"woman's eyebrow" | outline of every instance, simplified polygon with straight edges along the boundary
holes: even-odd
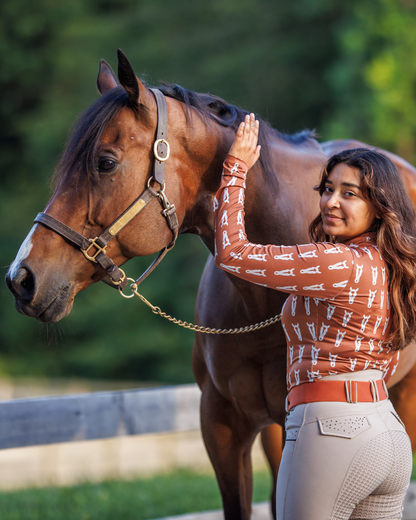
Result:
[[[350,187],[354,187],[361,190],[361,187],[355,184],[351,183],[344,182],[340,185]],[[327,183],[328,183],[332,185],[334,183],[330,180],[328,179],[324,182]]]

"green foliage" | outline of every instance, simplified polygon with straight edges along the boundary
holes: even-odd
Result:
[[[48,182],[75,116],[97,97],[95,82],[99,59],[104,58],[115,67],[115,48],[122,48],[139,74],[151,85],[161,80],[178,83],[189,89],[210,92],[244,108],[255,111],[281,131],[292,132],[306,127],[316,128],[323,139],[357,138],[388,149],[415,161],[416,6],[413,2],[402,0],[299,0],[295,2],[276,2],[272,0],[205,0],[169,2],[165,0],[38,0],[3,0],[0,5],[0,214],[0,264],[3,276],[31,225],[32,219],[45,205],[50,195]],[[101,283],[76,297],[73,313],[56,326],[43,326],[16,313],[6,287],[0,289],[0,373],[135,379],[171,383],[192,382],[190,359],[193,334],[161,320],[139,301],[125,301]],[[198,282],[207,253],[196,237],[184,237],[142,288],[147,298],[181,319],[191,320]],[[129,276],[141,273],[145,261],[133,261],[126,266]]]
[[[87,483],[71,487],[34,489],[0,494],[0,517],[9,520],[112,520],[116,519],[131,520],[142,520],[222,508],[221,499],[214,476],[195,473],[183,470],[168,474],[160,475],[147,479],[139,479],[131,481],[108,481],[97,484]],[[254,490],[253,497],[255,502],[267,500],[270,491],[270,476],[265,473],[254,474]]]

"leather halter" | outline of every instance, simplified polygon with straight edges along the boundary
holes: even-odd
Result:
[[[153,176],[148,179],[147,187],[135,201],[113,222],[98,237],[88,238],[77,232],[55,218],[45,213],[38,213],[33,223],[39,223],[59,234],[81,250],[85,257],[90,261],[99,264],[101,268],[105,270],[107,274],[103,281],[113,287],[123,290],[128,282],[126,275],[106,254],[105,250],[108,243],[155,198],[159,199],[163,209],[161,213],[166,219],[168,226],[172,232],[172,240],[166,247],[162,249],[149,267],[135,282],[136,287],[149,275],[160,262],[169,250],[173,248],[178,235],[178,220],[175,206],[169,202],[164,192],[165,186],[165,176],[164,167],[170,153],[169,145],[167,141],[168,115],[167,104],[164,96],[158,89],[150,89],[156,98],[158,120],[156,138],[153,149],[155,157]],[[157,192],[151,185],[153,181],[161,187]]]

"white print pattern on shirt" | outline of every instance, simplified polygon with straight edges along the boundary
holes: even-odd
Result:
[[[294,370],[294,373],[296,384],[297,387],[300,383],[300,374],[299,376],[300,370]]]
[[[338,355],[339,354],[333,354],[329,353],[329,357],[330,365],[332,368],[335,368],[336,364],[336,359]]]
[[[377,317],[375,325],[373,330],[373,334],[376,334],[376,332],[382,320],[382,317]]]
[[[339,328],[337,334],[336,338],[335,347],[339,347],[346,333],[346,331],[340,331]]]
[[[237,216],[237,225],[241,225],[241,226],[243,225],[243,221],[242,210],[239,210]]]
[[[355,249],[353,248],[358,247],[352,244],[350,244],[352,252],[356,255],[357,258],[360,258],[360,256],[359,252]]]
[[[305,347],[305,345],[301,346],[299,346],[299,357],[298,362],[301,363],[302,361],[304,351]]]
[[[297,296],[293,296],[292,298],[291,305],[291,313],[292,317],[294,317],[296,313]]]
[[[296,291],[297,291],[297,286],[295,285],[293,286],[277,286],[276,289],[279,290]]]
[[[369,341],[370,348],[369,350],[369,354],[371,355],[373,351],[375,346],[374,343],[375,339],[371,338]]]
[[[238,173],[239,164],[237,163],[236,162],[230,171],[231,174]]]
[[[370,365],[371,361],[367,360],[365,362],[364,370],[367,370],[368,366]]]
[[[229,203],[229,193],[228,188],[225,188],[224,190],[223,203]]]
[[[396,371],[398,364],[397,362],[396,364],[393,368],[391,372],[391,376],[393,376]]]
[[[223,238],[222,242],[223,248],[224,250],[227,246],[231,245],[231,243],[228,237],[228,235],[226,230],[224,230],[223,233]]]
[[[369,320],[371,316],[370,314],[369,316],[363,315],[363,321],[362,319],[361,325],[360,332],[365,332],[365,327],[366,327]]]
[[[232,179],[227,183],[227,187],[230,186],[235,186],[237,178],[238,177],[232,177]]]
[[[371,260],[373,260],[373,257],[371,252],[370,249],[369,249],[366,247],[361,248],[367,253]]]
[[[242,267],[228,266],[226,265],[221,263],[220,265],[222,268],[227,270],[231,272],[239,273],[239,269]]]
[[[318,306],[321,300],[322,302],[323,300],[319,298],[313,297],[313,299],[315,303],[316,306]]]
[[[276,255],[275,254],[274,259],[279,260],[294,260],[293,257],[293,253],[285,253],[287,254]]]
[[[336,288],[345,288],[348,282],[348,280],[346,280],[341,282],[335,283],[334,282],[333,287]]]
[[[378,271],[377,265],[376,267],[371,266],[372,272],[372,283],[373,285],[377,285]]]
[[[307,370],[307,374],[309,381],[309,382],[313,382],[316,379],[320,379],[323,377],[319,374],[319,370],[315,371],[312,370],[312,371]]]
[[[280,271],[275,271],[274,274],[278,276],[295,276],[294,272],[294,268],[290,269],[288,269]]]
[[[327,320],[331,320],[332,317],[336,308],[337,307],[330,304],[328,304],[327,310],[327,314],[326,318]]]
[[[305,297],[304,300],[306,315],[310,316],[310,297]]]
[[[322,342],[327,332],[330,327],[329,325],[324,325],[326,324],[322,323],[320,331],[319,340],[321,342]]]
[[[361,277],[363,270],[363,265],[359,265],[357,264],[356,274],[354,282],[358,284]]]
[[[216,197],[217,196],[214,196],[213,203],[213,212],[214,212],[218,209],[219,205],[218,201]]]
[[[373,291],[369,290],[369,294],[367,307],[370,308],[371,308],[375,298],[377,291],[378,290]]]
[[[243,205],[244,203],[244,189],[242,188],[240,188],[238,199],[238,202],[236,203]]]
[[[297,336],[299,341],[302,341],[302,337],[300,328],[299,323],[297,324],[292,324],[292,326]]]
[[[248,257],[248,259],[252,259],[254,260],[267,262],[266,258],[267,254],[249,254]]]
[[[290,342],[291,341],[289,336],[287,332],[285,324],[282,323],[282,327],[284,331],[288,341]]]
[[[329,266],[328,267],[329,270],[338,270],[346,269],[350,268],[346,265],[347,261],[348,260],[344,260],[344,261],[336,263]]]
[[[344,327],[346,327],[353,314],[353,311],[349,312],[346,310],[344,310],[343,324],[341,325]]]
[[[349,295],[349,304],[353,304],[358,292],[358,288],[354,289],[351,287],[350,286]]]
[[[385,292],[383,291],[381,291],[381,302],[380,307],[381,311],[383,309],[384,301],[384,296]]]
[[[349,358],[350,362],[350,370],[353,371],[355,370],[355,367],[357,363],[357,358]]]
[[[385,285],[386,273],[386,268],[382,267],[381,269],[382,275],[382,281],[383,285]]]
[[[259,276],[267,277],[266,276],[265,271],[267,270],[265,269],[262,270],[260,269],[256,270],[246,270],[245,273],[254,275]]]
[[[359,351],[361,346],[361,341],[365,338],[363,337],[359,337],[357,334],[355,341],[355,352],[357,352]]]
[[[318,361],[318,357],[319,351],[322,349],[312,346],[312,353],[311,351],[312,359],[312,364],[313,366],[317,365]]]
[[[343,253],[343,252],[339,247],[335,247],[330,249],[325,249],[324,252],[326,254],[332,254]],[[348,250],[348,248],[345,249]]]
[[[237,260],[243,260],[243,257],[242,259],[241,253],[238,253],[230,252],[230,256],[236,259]]]
[[[295,347],[291,346],[289,348],[289,365],[292,365],[293,364],[293,360],[294,348]]]
[[[302,274],[323,274],[319,271],[319,267],[321,266],[317,266],[308,268],[304,269],[301,269],[300,272]]]
[[[325,289],[323,287],[324,283],[320,283],[322,284],[318,284],[310,286],[303,287],[303,290],[309,290],[320,291],[324,291]]]
[[[313,251],[308,251],[303,253],[299,253],[298,256],[300,258],[317,258],[316,250],[311,250]]]
[[[315,327],[315,323],[313,322],[311,323],[307,323],[308,328],[312,338],[315,342],[317,341]]]
[[[229,226],[228,225],[227,209],[226,211],[225,209],[222,215],[221,222],[221,227],[223,227],[225,225]]]
[[[384,336],[387,329],[388,323],[389,321],[389,317],[387,317],[385,321],[385,323],[382,333],[383,337]]]

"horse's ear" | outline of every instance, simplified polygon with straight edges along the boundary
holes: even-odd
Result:
[[[101,95],[103,95],[110,90],[114,88],[118,85],[117,79],[110,65],[106,61],[102,59],[100,62],[98,75],[97,80],[97,87]]]
[[[119,48],[117,52],[118,58],[118,75],[120,83],[126,91],[129,97],[132,108],[136,110],[139,106],[139,98],[141,104],[146,105],[149,94],[145,86],[140,81],[135,74],[129,61],[123,52]]]

